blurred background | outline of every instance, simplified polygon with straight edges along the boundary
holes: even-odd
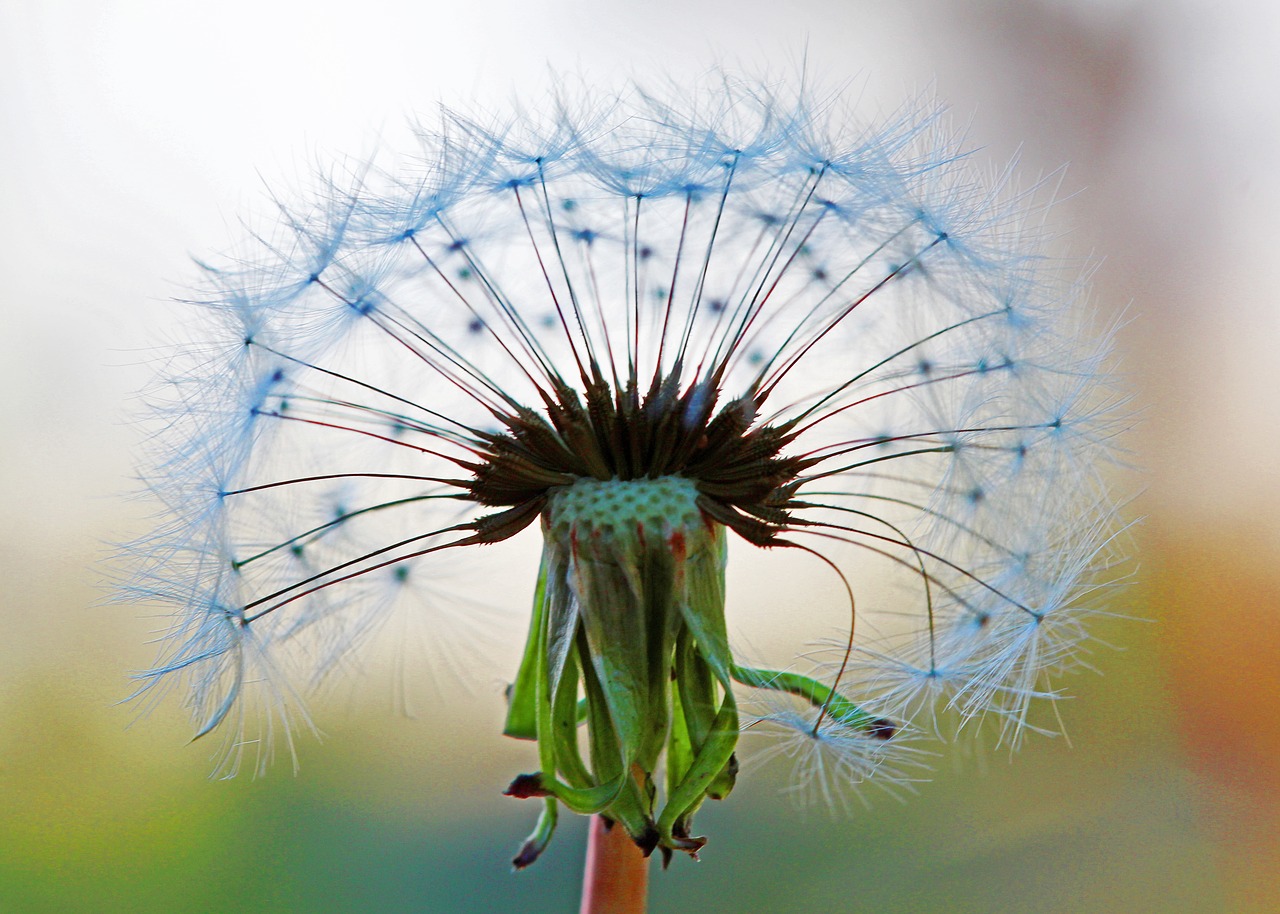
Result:
[[[1044,0],[960,3],[937,0],[651,0],[645,4],[582,0],[336,3],[0,0],[0,757],[0,912],[573,911],[585,832],[572,821],[533,870],[512,876],[507,862],[535,818],[533,809],[498,795],[512,774],[530,767],[529,747],[501,739],[501,683],[515,666],[524,624],[493,633],[492,668],[423,696],[415,719],[398,715],[388,690],[355,681],[312,706],[325,738],[301,737],[299,774],[284,760],[262,778],[210,781],[209,746],[188,744],[190,724],[175,701],[136,721],[127,673],[150,665],[158,622],[143,607],[105,606],[102,561],[113,543],[145,532],[147,506],[126,498],[139,434],[127,417],[162,340],[176,333],[183,312],[169,303],[194,277],[189,255],[225,249],[252,216],[336,154],[364,156],[404,135],[406,116],[446,101],[504,106],[517,89],[529,99],[564,71],[598,84],[697,76],[716,66],[851,83],[871,120],[924,90],[937,93],[995,164],[1017,157],[1032,176],[1068,165],[1057,217],[1065,256],[1095,260],[1094,298],[1105,315],[1127,315],[1118,346],[1142,421],[1126,441],[1145,472],[1136,504],[1139,581],[1118,609],[1145,622],[1117,620],[1097,628],[1096,674],[1076,676],[1062,714],[1070,739],[1031,738],[1018,757],[960,758],[903,803],[882,797],[850,816],[798,811],[780,793],[784,771],[754,768],[730,802],[699,817],[712,840],[698,865],[682,859],[652,881],[652,911],[1264,912],[1280,910],[1280,536],[1280,278],[1273,231],[1280,200],[1280,7],[1257,0]],[[507,599],[518,621],[525,584]],[[742,598],[743,618],[768,611]]]

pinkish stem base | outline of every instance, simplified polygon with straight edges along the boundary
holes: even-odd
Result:
[[[621,824],[609,828],[602,817],[593,815],[590,825],[585,864],[582,902],[579,914],[644,914],[647,904],[648,860],[630,838]]]

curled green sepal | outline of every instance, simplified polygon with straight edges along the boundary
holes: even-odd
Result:
[[[809,677],[797,673],[757,669],[734,665],[732,669],[732,677],[741,684],[756,688],[788,693],[804,699],[817,708],[822,709],[827,716],[845,726],[881,739],[888,739],[897,732],[898,726],[892,721],[875,715],[863,709],[830,687]]]
[[[633,767],[628,764],[602,687],[591,664],[585,663],[580,665],[588,713],[587,729],[592,768],[597,779],[604,781],[621,776],[624,780],[623,786],[607,814],[609,818],[621,824],[635,843],[648,855],[657,844],[657,833],[651,818],[651,804],[645,800],[645,793],[635,779]],[[579,651],[585,651],[589,647],[585,632],[580,630],[578,634]]]
[[[542,673],[544,640],[542,635],[546,616],[546,589],[549,563],[544,555],[540,567],[532,607],[531,620],[523,654],[515,681],[507,687],[508,710],[503,733],[516,739],[537,740],[536,709],[537,682]]]
[[[548,574],[552,564],[545,554],[540,566],[534,597],[530,625],[523,654],[515,681],[507,687],[508,710],[503,733],[513,738],[534,740],[538,738],[536,709],[538,681],[544,674],[548,642],[544,630],[549,623],[563,620],[548,620]],[[576,725],[586,722],[587,704],[584,698],[576,704]]]
[[[695,854],[706,843],[704,838],[690,837],[681,826],[686,824],[706,796],[708,789],[730,765],[739,734],[737,708],[731,691],[726,694],[710,731],[679,784],[670,792],[665,806],[657,822],[657,826],[662,846]]]
[[[672,724],[668,739],[666,767],[668,796],[674,794],[684,781],[699,752],[715,729],[721,702],[718,682],[710,666],[700,652],[688,627],[681,631],[677,644],[673,679],[671,684]],[[705,793],[706,798],[719,800],[726,798],[734,786],[737,770],[736,760],[731,754],[729,760],[708,786]],[[696,810],[696,805],[684,814],[687,820]],[[680,822],[673,829],[680,834]]]
[[[739,737],[738,718],[730,674],[732,666],[724,618],[726,540],[722,529],[715,529],[702,548],[691,553],[683,567],[684,578],[679,613],[683,628],[677,640],[671,690],[673,726],[668,741],[668,765],[675,759],[675,770],[668,770],[668,797],[656,823],[663,854],[679,849],[695,856],[706,840],[689,834],[693,815],[708,796],[724,797],[732,787],[737,768],[733,753]]]
[[[583,815],[590,815],[606,811],[618,796],[624,786],[624,777],[619,777],[607,783],[581,788],[574,788],[542,772],[518,775],[505,790],[504,795],[519,799],[540,798],[556,798],[573,812]]]
[[[555,829],[558,816],[557,801],[553,797],[546,800],[533,831],[525,841],[512,863],[515,870],[523,869],[534,863],[549,844]]]

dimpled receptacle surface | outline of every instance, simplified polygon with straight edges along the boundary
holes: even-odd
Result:
[[[634,535],[641,530],[661,534],[676,530],[691,532],[706,526],[696,502],[699,493],[693,480],[678,476],[667,476],[654,479],[614,480],[580,479],[572,485],[557,490],[551,495],[547,518],[547,535],[565,544],[573,533],[578,540],[584,537],[612,537]]]

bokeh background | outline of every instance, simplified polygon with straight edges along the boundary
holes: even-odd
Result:
[[[1118,609],[1136,619],[1100,625],[1093,673],[1077,677],[1062,713],[1070,739],[1032,738],[1020,754],[958,759],[903,804],[882,797],[850,816],[798,811],[781,794],[783,771],[756,767],[730,803],[699,818],[712,839],[699,866],[680,860],[652,883],[652,911],[1266,912],[1280,909],[1280,448],[1280,279],[1274,232],[1280,198],[1280,6],[1256,0],[1036,0],[977,3],[845,0],[530,0],[192,3],[174,0],[0,0],[0,815],[0,912],[566,911],[575,909],[584,830],[571,822],[532,872],[510,875],[507,860],[533,821],[533,810],[498,795],[512,773],[530,767],[528,748],[500,738],[501,678],[514,668],[523,624],[493,631],[492,668],[420,696],[417,717],[397,715],[389,690],[356,681],[319,699],[313,709],[326,737],[300,739],[301,772],[279,763],[265,777],[211,782],[208,747],[188,744],[190,725],[174,702],[135,722],[126,673],[150,665],[157,622],[144,607],[102,605],[106,545],[146,530],[146,506],[126,497],[139,434],[126,418],[162,340],[178,332],[183,312],[169,303],[195,275],[188,256],[226,248],[252,216],[334,154],[364,156],[404,135],[406,116],[446,101],[503,106],[516,91],[531,98],[563,71],[596,83],[694,77],[716,66],[850,83],[871,118],[926,90],[944,100],[996,164],[1016,156],[1031,175],[1068,165],[1057,215],[1065,256],[1095,259],[1094,297],[1103,313],[1128,315],[1118,343],[1141,421],[1125,441],[1144,472],[1134,476],[1138,580]],[[739,582],[741,618],[768,617],[773,609]],[[524,582],[501,598],[518,610],[528,599]]]

